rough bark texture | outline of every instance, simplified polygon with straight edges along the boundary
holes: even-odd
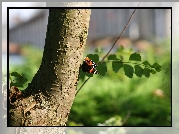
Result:
[[[29,85],[23,94],[23,98],[18,99],[14,102],[10,102],[9,121],[9,126],[65,126],[68,118],[73,101],[75,97],[76,87],[78,79],[79,69],[82,59],[83,52],[86,41],[89,24],[91,9],[49,9],[49,17],[47,29],[46,41],[41,65],[38,71]]]

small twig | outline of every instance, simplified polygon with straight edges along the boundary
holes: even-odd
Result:
[[[126,123],[126,122],[129,118],[131,114],[131,110],[130,112],[129,110],[125,118],[123,119],[122,124]]]
[[[85,84],[91,77],[88,77],[85,81],[77,91],[75,95],[76,96],[81,89]]]
[[[136,10],[136,8],[131,15],[129,19],[127,24],[125,26],[123,30],[120,35],[116,40],[109,51],[108,52],[103,58],[100,62],[101,64],[104,60],[109,54],[114,47],[117,41],[119,40],[126,29],[131,21],[134,14]],[[78,91],[77,89],[76,95],[75,93],[75,97],[84,85],[90,78],[89,76],[87,80],[85,80],[85,81],[81,86],[79,89]],[[141,2],[140,2],[138,6],[139,8],[139,6]]]
[[[131,15],[128,21],[120,35],[116,40],[109,51],[108,52],[103,58],[100,63],[102,63],[104,60],[109,54],[114,47],[117,42],[121,37],[124,32],[130,23],[134,14],[137,9],[135,9]],[[140,2],[138,6],[139,6],[141,2]]]

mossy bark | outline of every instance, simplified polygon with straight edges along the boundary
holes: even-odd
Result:
[[[23,98],[18,99],[14,102],[9,104],[10,105],[9,118],[9,126],[65,126],[68,118],[73,101],[75,97],[76,90],[76,86],[78,81],[79,69],[81,63],[85,45],[87,37],[91,10],[89,9],[50,9],[49,14],[47,30],[46,38],[42,61],[40,67],[38,71],[35,75],[32,81],[27,88],[23,93]]]

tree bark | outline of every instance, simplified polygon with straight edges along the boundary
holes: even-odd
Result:
[[[9,126],[65,126],[68,118],[73,101],[75,97],[76,90],[76,86],[78,81],[79,69],[81,63],[88,31],[91,9],[50,9],[49,14],[47,30],[46,38],[42,61],[40,67],[38,71],[35,75],[32,81],[25,90],[22,94],[23,98],[15,100],[15,102],[10,100],[9,109],[10,107],[9,116]]]

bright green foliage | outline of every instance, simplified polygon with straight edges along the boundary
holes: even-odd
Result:
[[[118,53],[123,52],[124,48],[123,46],[119,46],[121,47],[117,48],[116,52]]]
[[[129,77],[130,78],[134,77],[133,76],[134,71],[132,66],[128,65],[129,64],[124,64],[123,68],[124,68],[125,75]]]
[[[82,82],[83,81],[85,80],[85,77],[87,74],[81,70],[80,71],[80,72],[79,76]],[[89,73],[88,72],[88,74],[89,74]]]
[[[112,67],[113,71],[117,73],[119,70],[119,69],[123,67],[123,64],[120,60],[119,62],[113,61],[112,63]]]
[[[29,80],[18,73],[16,72],[11,72],[13,73],[9,73],[9,78],[11,82],[10,83],[10,87],[15,86],[20,88],[18,89],[20,89],[24,88],[24,84]]]
[[[105,76],[107,72],[107,70],[106,63],[102,63],[98,64],[98,65],[96,69],[98,70],[98,71],[100,75]]]
[[[112,54],[108,56],[108,60],[119,60],[116,56],[115,54]]]
[[[135,52],[136,53],[131,54],[129,58],[130,62],[131,60],[136,61],[141,61],[141,58],[140,54]]]
[[[153,68],[158,72],[162,71],[161,70],[161,66],[157,63],[155,63],[152,65],[152,69]]]
[[[152,74],[156,74],[156,73],[155,69],[151,69],[150,71]]]
[[[121,117],[117,115],[117,116],[112,117],[104,122],[102,125],[105,126],[122,126],[122,121]]]
[[[106,75],[104,78],[99,75],[93,75],[93,78],[90,79],[76,97],[73,104],[69,117],[69,126],[71,121],[73,121],[73,127],[74,126],[82,123],[85,126],[95,126],[100,123],[104,123],[108,120],[113,117],[120,116],[123,120],[126,116],[128,111],[131,110],[131,115],[124,125],[129,126],[169,126],[171,122],[171,104],[170,99],[165,99],[170,96],[167,92],[163,92],[166,97],[161,97],[154,93],[156,89],[160,88],[164,91],[170,91],[170,86],[169,79],[164,84],[161,78],[166,77],[166,78],[169,76],[164,76],[163,71],[152,76],[149,78],[144,77],[140,78],[135,76],[131,79],[127,77],[122,74],[119,76],[124,76],[122,80],[119,80],[118,76],[110,76]],[[80,80],[78,87],[83,83]],[[164,88],[163,85],[169,85]]]
[[[105,77],[95,74],[93,76],[85,85],[76,97],[74,102],[69,116],[69,125],[74,126],[82,123],[85,126],[95,126],[100,123],[104,125],[106,121],[113,119],[118,116],[123,120],[127,116],[127,111],[131,110],[131,115],[124,125],[125,126],[171,126],[171,83],[170,81],[171,77],[169,72],[170,64],[167,63],[170,62],[170,57],[168,57],[171,53],[167,51],[163,54],[159,56],[154,53],[156,51],[152,51],[144,57],[137,53],[130,51],[124,49],[118,49],[115,54],[110,55],[103,61],[106,63],[107,71]],[[79,81],[78,88],[80,87],[82,81]],[[158,90],[162,92],[161,94],[156,93]],[[150,63],[149,64],[148,57],[150,57]],[[96,69],[100,72],[100,67]],[[105,55],[102,54],[101,58]],[[70,122],[73,121],[73,125]],[[128,61],[126,60],[131,59]]]
[[[88,73],[81,71],[80,73],[80,77],[82,73],[83,78],[84,76],[93,77],[93,74],[92,73]]]
[[[25,59],[25,63],[22,65],[14,65],[10,66],[10,70],[9,71],[10,73],[13,72],[17,73],[17,75],[16,75],[12,77],[14,80],[15,76],[17,79],[18,74],[19,74],[21,74],[18,76],[20,76],[27,79],[26,83],[24,80],[24,82],[22,81],[23,83],[20,82],[19,84],[17,83],[14,85],[17,86],[20,90],[24,90],[28,85],[28,83],[30,83],[33,77],[38,70],[41,63],[41,62],[43,51],[29,45],[24,45],[22,48],[23,58]],[[11,84],[12,85],[15,83]]]
[[[148,68],[144,68],[143,73],[144,76],[145,74],[145,77],[149,77],[150,75],[150,69]]]
[[[95,49],[95,53],[97,53],[99,55],[104,53],[102,48],[101,47],[97,47],[99,48]]]
[[[135,68],[135,72],[136,76],[141,77],[143,73],[143,68],[141,66],[137,65],[135,65],[134,68]]]
[[[126,76],[130,78],[134,78],[133,77],[134,72],[138,77],[142,77],[143,74],[146,77],[150,77],[150,73],[154,74],[161,71],[161,66],[157,63],[152,64],[154,65],[149,64],[149,62],[147,61],[142,62],[141,59],[141,57],[139,53],[133,52],[135,53],[130,54],[129,59],[129,61],[124,61],[121,59],[117,58],[117,55],[113,54],[109,55],[106,61],[102,63],[106,63],[112,61],[112,68],[115,73],[116,73],[122,68],[123,68]],[[106,73],[108,69],[107,68],[106,64],[99,64],[97,68],[98,71],[100,75],[105,76]],[[96,54],[88,54],[90,55],[86,55],[95,62],[98,62],[99,60],[99,56]],[[86,76],[90,77],[94,77],[92,76],[94,75],[86,73]],[[125,50],[123,49],[119,49],[118,51]],[[84,79],[84,75],[83,77],[80,79]],[[131,65],[135,65],[134,67]],[[131,62],[132,61],[134,62]]]
[[[102,58],[103,54],[96,56],[97,54],[87,56],[97,63],[99,67],[98,70],[100,73],[105,71],[105,77],[99,74],[95,74],[93,75],[88,73],[80,72],[80,77],[78,85],[78,89],[83,83],[83,82],[87,77],[85,76],[89,75],[93,76],[83,87],[75,98],[70,112],[67,126],[72,125],[96,126],[100,123],[105,125],[106,121],[111,125],[122,125],[121,122],[126,116],[129,110],[131,111],[131,115],[123,126],[171,126],[171,64],[170,53],[166,51],[166,52],[158,56],[154,53],[149,53],[153,55],[148,55],[145,57],[141,56],[142,61],[132,61],[128,62],[130,55],[134,53],[123,48],[124,49],[118,49],[114,55],[110,57],[110,61],[107,57],[101,66],[98,61]],[[27,64],[16,67],[9,72],[16,72],[30,81],[37,71],[41,62],[42,52],[32,49],[27,48],[26,58]],[[133,67],[133,78],[126,77],[125,73],[131,72],[131,76]],[[163,93],[163,95],[157,94],[155,90],[160,89]],[[150,61],[151,65],[149,64],[147,56],[154,57],[150,58],[155,62]],[[122,70],[127,67],[126,72]],[[158,72],[161,68],[162,64],[162,71]],[[147,71],[144,72],[144,68]],[[145,77],[149,75],[151,77]],[[83,75],[83,80],[81,78]],[[125,63],[125,67],[123,66]],[[147,70],[145,68],[149,68]]]
[[[96,54],[89,54],[85,57],[89,57],[93,62],[98,62],[99,60],[99,56]]]
[[[147,66],[151,66],[148,61],[144,61],[142,64]]]

